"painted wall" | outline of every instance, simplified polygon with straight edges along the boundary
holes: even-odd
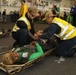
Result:
[[[35,5],[35,1],[37,0],[31,0],[33,1],[32,4],[28,2],[27,1],[27,0],[26,1],[27,6],[31,6],[34,5],[38,8],[36,9],[43,11],[43,13],[46,11],[50,11],[52,7],[53,3],[58,6],[60,6],[61,12],[60,10],[60,15],[63,16],[63,12],[66,11],[68,11],[69,13],[70,9],[70,8],[73,4],[73,0],[46,0],[47,3],[48,1],[48,5],[44,6],[39,6]],[[20,9],[21,4],[19,0],[0,0],[0,8],[1,14],[5,8],[7,11],[6,10],[7,14],[8,16],[10,13],[10,11],[16,11],[14,10],[19,11]],[[3,4],[3,1],[7,2],[5,3],[7,4]],[[14,5],[12,5],[16,2],[18,4]]]
[[[6,10],[7,14],[10,14],[10,11],[16,11],[14,10],[19,11],[20,10],[20,6],[21,6],[20,0],[4,0],[5,1],[7,2],[4,4],[3,5],[3,0],[1,0],[0,1],[1,1],[0,6],[0,10],[2,13],[5,8],[7,11]],[[27,7],[28,6],[30,6],[32,5],[28,2],[26,2]]]
[[[0,0],[1,2],[2,7],[1,5],[0,7],[1,13],[5,8],[7,10],[7,14],[10,14],[10,11],[16,11],[14,10],[19,11],[21,4],[19,0]],[[41,10],[45,11],[46,9],[46,11],[51,9],[53,3],[56,5],[61,7],[61,12],[63,9],[64,8],[70,8],[71,4],[70,2],[74,0],[45,0],[48,2],[48,6],[42,7],[44,6],[37,6],[38,9]],[[31,6],[31,3],[26,2],[27,5],[30,6]],[[4,5],[3,2],[4,1],[8,2],[8,3]],[[14,6],[13,7],[13,3],[16,3],[14,2],[18,3]],[[36,0],[33,0],[34,3]],[[27,1],[28,0],[26,0],[26,1]]]
[[[46,11],[50,11],[53,5],[53,4],[57,6],[58,7],[60,7],[60,16],[63,16],[65,10],[66,13],[67,11],[67,15],[70,11],[71,6],[75,3],[72,3],[75,1],[71,0],[46,0],[47,3],[48,1],[48,6],[42,7],[44,6],[37,6],[38,9],[44,12]]]

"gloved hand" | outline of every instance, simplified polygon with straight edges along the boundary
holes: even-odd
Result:
[[[32,45],[34,45],[38,42],[34,41],[33,41],[29,44]]]
[[[35,33],[39,36],[40,35],[42,35],[43,31],[44,30],[40,30],[37,32]]]

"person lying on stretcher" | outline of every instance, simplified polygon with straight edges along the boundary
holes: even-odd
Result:
[[[33,42],[29,45],[27,45],[24,47],[22,47],[15,49],[14,50],[7,53],[2,56],[2,62],[7,65],[20,64],[21,64],[34,59],[39,57],[44,54],[44,53],[41,46],[36,42],[35,41]]]

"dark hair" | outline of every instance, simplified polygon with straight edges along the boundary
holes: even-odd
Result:
[[[23,0],[21,0],[25,3],[27,1]]]
[[[53,9],[52,8],[52,12],[55,16],[57,14],[55,10]]]

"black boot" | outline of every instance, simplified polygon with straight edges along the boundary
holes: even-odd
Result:
[[[19,44],[16,40],[13,45],[13,47],[19,47]]]

